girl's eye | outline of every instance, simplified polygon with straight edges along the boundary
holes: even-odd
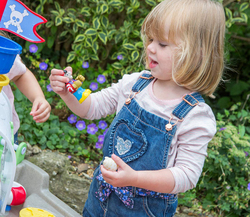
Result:
[[[158,44],[162,47],[166,47],[168,45],[160,43]]]
[[[153,39],[149,39],[149,42],[153,42]]]

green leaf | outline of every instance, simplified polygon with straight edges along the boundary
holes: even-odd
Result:
[[[55,146],[51,144],[53,143],[50,141],[49,140],[46,144],[49,149],[54,150],[55,148]]]
[[[135,45],[136,48],[143,48],[144,47],[143,42],[137,42]]]
[[[76,23],[74,23],[73,28],[74,33],[77,33],[78,31],[78,27]]]
[[[24,131],[29,129],[30,127],[30,125],[28,124],[22,124],[21,127],[22,131],[23,129]]]
[[[49,27],[53,26],[54,22],[53,21],[49,21],[45,24],[47,28],[51,28]]]
[[[131,73],[133,71],[133,67],[132,66],[128,66],[126,69],[126,73]]]
[[[229,8],[225,8],[225,11],[228,18],[229,19],[231,20],[233,17],[232,12]]]
[[[55,25],[58,26],[62,24],[62,18],[58,17],[56,17],[55,21]]]
[[[75,23],[76,23],[78,27],[84,28],[85,26],[84,22],[78,19],[76,19]]]
[[[241,4],[239,9],[240,9],[241,12],[245,10],[249,7],[249,3],[244,2],[244,3]]]
[[[40,0],[40,3],[43,5],[48,1],[46,0]]]
[[[85,36],[84,34],[80,34],[76,36],[74,43],[80,42],[84,40]]]
[[[156,2],[153,0],[146,0],[146,3],[151,6],[156,6]]]
[[[144,18],[140,18],[137,23],[138,26],[142,26],[143,22],[144,22]]]
[[[117,7],[117,12],[120,13],[124,10],[124,6],[121,6]]]
[[[101,13],[103,14],[107,12],[109,8],[110,7],[106,4],[103,4],[101,7]]]
[[[239,133],[242,138],[245,134],[245,126],[241,125],[239,125]]]
[[[60,37],[63,37],[67,35],[68,31],[63,31],[60,35]]]
[[[60,9],[59,12],[61,16],[63,16],[65,12],[65,10],[64,9]]]
[[[98,18],[95,18],[93,21],[93,26],[95,29],[99,29],[100,26],[100,22]]]
[[[47,40],[47,44],[48,48],[52,48],[52,47],[54,44],[55,39],[54,36],[49,36]]]
[[[128,7],[127,10],[127,14],[129,14],[133,12],[135,10],[131,7]]]
[[[43,9],[44,9],[42,5],[40,4],[36,9],[36,13],[41,14],[43,13]]]
[[[45,136],[42,136],[39,142],[39,144],[45,144],[47,140]]]
[[[107,42],[107,35],[105,33],[101,32],[98,34],[98,36],[103,43],[106,44]]]
[[[93,46],[93,42],[92,38],[88,38],[87,37],[86,42],[89,47],[92,47]]]
[[[132,59],[133,62],[137,60],[139,57],[139,52],[137,51],[133,51],[131,55]]]
[[[112,64],[113,67],[117,69],[121,69],[122,67],[121,63],[117,62],[116,62]]]
[[[250,85],[247,83],[243,81],[239,81],[239,82],[235,84],[231,87],[230,88],[230,95],[233,96],[239,95],[243,93],[242,92],[248,89]]]
[[[76,131],[74,130],[69,130],[69,132],[70,136],[75,137],[76,135]]]
[[[241,13],[241,17],[243,18],[245,23],[249,22],[248,21],[248,17],[247,14],[243,13]]]
[[[107,17],[106,16],[102,16],[101,18],[101,22],[103,26],[103,27],[107,29],[109,24],[109,21]]]
[[[15,100],[20,101],[24,100],[23,99],[23,95],[19,89],[16,89],[15,92],[14,96],[15,94]]]
[[[140,37],[140,32],[137,30],[135,30],[131,33],[133,33],[133,35]]]
[[[74,22],[73,21],[70,17],[64,17],[63,20],[63,22],[68,23]]]
[[[226,22],[226,27],[229,28],[232,26],[232,22],[228,20]]]
[[[57,27],[56,26],[52,26],[50,31],[52,32],[49,32],[53,35],[55,35],[57,31]]]
[[[51,10],[51,13],[56,16],[59,16],[59,12],[55,10]]]
[[[221,97],[220,100],[219,98],[217,103],[220,108],[229,108],[232,104],[230,97]]]
[[[99,61],[99,59],[97,55],[92,54],[91,56],[90,54],[90,57],[92,60]]]
[[[89,7],[84,7],[83,9],[82,7],[81,14],[83,14],[85,16],[91,16],[91,15],[90,11],[89,13],[90,9]]]
[[[233,17],[232,22],[245,22],[245,20],[243,18],[239,17],[235,18],[234,19]]]
[[[72,13],[68,13],[68,16],[72,18],[74,21],[76,18],[76,16]]]
[[[132,7],[135,9],[139,8],[140,6],[140,2],[136,2],[136,4]]]
[[[125,43],[124,45],[123,43],[123,47],[129,50],[136,50],[136,48],[133,44],[129,43]]]
[[[78,44],[74,43],[72,46],[72,48],[75,52],[80,51],[82,50],[83,44],[84,43],[80,43]]]
[[[121,33],[117,33],[119,34],[116,34],[115,38],[115,42],[116,44],[120,42],[122,40],[123,36],[123,34]]]
[[[73,8],[69,8],[67,11],[74,14],[76,13],[76,10]]]
[[[54,3],[57,10],[59,11],[60,10],[60,6],[58,2],[56,0]]]
[[[97,54],[97,52],[99,48],[99,46],[97,42],[95,41],[93,44],[92,48],[95,54]]]
[[[76,56],[76,53],[75,52],[71,52],[68,54],[67,61],[68,62],[70,62],[74,60]]]
[[[97,33],[96,29],[90,28],[86,30],[85,33],[87,35],[96,35]]]
[[[114,33],[116,33],[117,30],[114,29],[108,32],[108,37],[111,38]]]
[[[117,7],[123,4],[123,2],[119,0],[111,0],[109,3],[110,6]]]

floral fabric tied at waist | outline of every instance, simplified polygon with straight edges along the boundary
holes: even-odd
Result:
[[[99,186],[98,192],[96,192],[96,197],[102,202],[106,200],[113,191],[124,204],[127,208],[133,209],[134,204],[132,187],[114,187],[106,182],[103,178],[101,171],[100,174],[95,178],[98,180]],[[135,195],[142,196],[150,196],[155,198],[168,199],[173,199],[177,198],[177,195],[175,194],[160,193],[139,188],[136,188]]]

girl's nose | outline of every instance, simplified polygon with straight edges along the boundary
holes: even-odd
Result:
[[[147,46],[147,50],[152,53],[155,53],[156,51],[155,45],[154,41],[152,42]]]

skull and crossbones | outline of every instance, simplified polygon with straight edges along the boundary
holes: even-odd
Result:
[[[8,22],[4,22],[5,27],[8,28],[10,24],[17,27],[17,33],[23,32],[23,30],[21,28],[20,24],[22,23],[23,19],[23,17],[28,16],[27,10],[23,10],[25,11],[22,13],[18,11],[15,10],[16,5],[11,5],[9,6],[12,12],[11,12],[10,16],[10,20]]]

